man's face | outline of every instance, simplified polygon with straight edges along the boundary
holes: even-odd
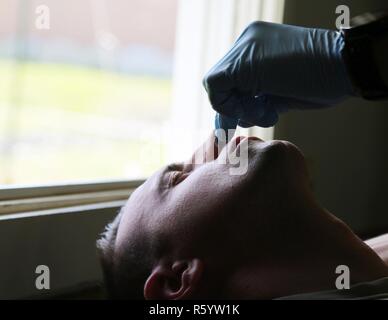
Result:
[[[308,187],[308,179],[304,158],[295,146],[285,141],[272,141],[266,142],[254,137],[239,137],[234,139],[217,154],[214,150],[214,138],[213,136],[199,149],[207,152],[196,152],[188,162],[170,165],[157,172],[132,194],[125,208],[118,232],[116,246],[124,250],[129,235],[144,230],[171,243],[171,256],[194,255],[201,257],[209,266],[216,268],[219,262],[226,263],[232,268],[243,263],[247,266],[262,258],[266,251],[266,244],[272,230],[281,228],[281,211],[290,210],[298,201],[302,201]],[[230,175],[230,169],[233,165],[228,161],[236,152],[248,155],[248,169],[243,175]],[[198,159],[198,155],[202,156],[203,163]]]

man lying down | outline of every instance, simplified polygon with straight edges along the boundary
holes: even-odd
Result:
[[[108,226],[102,238],[98,242],[107,290],[111,298],[126,299],[291,299],[381,298],[388,297],[388,267],[381,258],[340,220],[318,204],[310,188],[305,159],[297,147],[286,141],[272,141],[266,142],[254,137],[235,139],[214,155],[214,136],[205,143],[202,164],[198,164],[198,154],[186,163],[169,165],[156,173],[134,192],[115,220]],[[226,160],[231,153],[247,152],[249,161],[246,173],[241,175],[231,175],[229,170],[232,164]],[[336,268],[340,265],[348,266],[350,273],[350,290],[337,290],[336,285]],[[370,243],[376,246],[381,256],[387,253],[386,247],[378,240]]]

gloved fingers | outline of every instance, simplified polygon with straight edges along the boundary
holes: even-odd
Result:
[[[215,129],[216,127],[215,135],[219,141],[226,142],[230,140],[233,136],[235,130],[237,126],[239,117],[243,114],[242,104],[240,98],[234,95],[231,95],[226,99],[222,105],[212,106],[217,112],[215,119]]]
[[[315,109],[327,107],[328,106],[320,103],[293,98],[271,95],[260,94],[254,97],[244,99],[242,108],[243,110],[242,114],[239,119],[238,125],[244,128],[248,128],[255,125],[262,127],[270,127],[276,124],[278,120],[278,114],[286,112],[291,109]]]
[[[238,122],[238,126],[242,127],[243,128],[249,128],[255,126],[259,126],[263,128],[266,128],[274,126],[277,122],[279,117],[275,109],[274,111],[268,111],[263,115],[259,118],[253,118],[251,121],[253,122],[248,122],[240,119]]]
[[[213,109],[217,112],[224,117],[225,117],[225,121],[229,121],[226,123],[228,123],[232,120],[226,118],[239,119],[245,112],[245,102],[246,98],[244,98],[239,95],[233,94],[229,94],[229,96],[224,99],[223,103],[217,104],[218,105],[213,105]],[[220,118],[220,120],[224,120],[223,118]]]
[[[216,129],[224,129],[225,131],[236,128],[238,123],[239,127],[248,128],[256,125],[262,127],[272,127],[278,120],[278,112],[271,100],[265,95],[261,95],[254,97],[247,96],[233,95],[220,107],[217,108],[220,112],[216,114],[215,125]],[[279,110],[284,111],[286,107],[278,105]]]
[[[270,127],[276,124],[279,118],[279,114],[287,111],[291,109],[316,109],[328,106],[323,104],[299,99],[272,95],[260,94],[254,97],[235,95],[230,96],[221,107],[216,108],[222,113],[217,113],[216,118],[216,128],[221,128],[227,131],[229,129],[235,129],[238,123],[239,127],[248,128],[253,126]]]
[[[203,78],[203,85],[206,91],[207,91],[208,97],[214,109],[218,106],[223,105],[231,98],[233,90],[233,81],[231,81],[228,75],[227,71],[221,68],[221,70],[213,71],[213,69],[209,71],[207,75]]]
[[[287,97],[274,95],[261,94],[256,97],[258,104],[263,104],[264,108],[276,109],[278,113],[282,113],[287,111],[291,109],[317,109],[321,108],[328,107],[328,105],[320,102],[314,101],[305,100],[291,97]]]
[[[231,99],[233,100],[236,91],[241,90],[238,88],[241,81],[237,81],[236,75],[241,74],[239,70],[240,64],[235,62],[237,61],[241,55],[241,50],[234,45],[217,64],[212,67],[205,75],[202,81],[204,87],[207,92],[210,101],[214,109],[218,106],[223,105]],[[234,105],[237,101],[233,101]],[[248,85],[244,85],[245,88]]]
[[[238,121],[238,126],[240,126],[242,128],[249,128],[255,125],[241,120]]]
[[[245,98],[243,101],[243,112],[239,119],[238,125],[244,128],[248,128],[255,125],[262,127],[270,127],[276,124],[278,120],[278,112],[271,100],[265,95],[258,95],[260,96]]]

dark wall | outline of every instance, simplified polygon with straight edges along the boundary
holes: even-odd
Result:
[[[388,142],[388,102],[369,102],[358,99],[350,99],[337,107],[324,110],[303,112],[297,111],[283,115],[275,129],[275,138],[288,140],[293,142],[301,148],[308,160],[312,176],[313,187],[320,202],[329,210],[344,220],[356,231],[361,235],[370,235],[380,232],[388,232],[388,211],[387,207],[388,197]],[[315,27],[321,27],[334,29],[336,17],[335,9],[338,4],[345,4],[350,6],[351,17],[367,11],[388,7],[386,0],[329,1],[293,0],[286,0],[284,23]]]

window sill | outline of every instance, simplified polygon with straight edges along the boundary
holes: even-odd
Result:
[[[143,181],[138,180],[134,181],[122,181],[100,182],[76,184],[36,186],[22,187],[14,187],[4,188],[0,190],[0,220],[6,216],[14,216],[18,214],[23,214],[31,212],[36,212],[44,210],[57,209],[62,210],[62,208],[75,207],[108,203],[113,202],[124,202],[130,195]]]

